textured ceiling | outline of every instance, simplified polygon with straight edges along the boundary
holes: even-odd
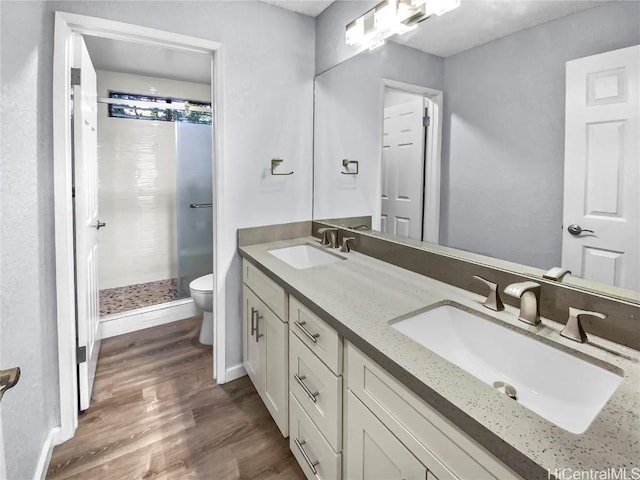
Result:
[[[259,0],[265,3],[313,17],[315,17],[322,13],[334,0]]]
[[[399,37],[395,37],[391,40],[439,56],[446,57],[516,32],[531,27],[602,4],[605,0],[462,0],[459,8],[440,17],[432,17],[421,23],[416,30]],[[115,40],[86,36],[86,43],[96,69],[181,80],[209,84],[210,80],[210,59],[204,55],[136,44]],[[297,0],[293,1],[271,0],[261,0],[267,3],[311,16],[319,15],[334,0]]]
[[[462,0],[460,7],[440,17],[432,17],[419,24],[417,29],[402,36],[394,37],[392,41],[406,45],[428,53],[446,57],[522,30],[568,15],[600,5],[604,1],[560,0],[500,0],[496,1],[472,0]]]
[[[206,84],[210,84],[211,61],[208,55],[138,44],[129,42],[89,36],[85,36],[85,42],[95,69],[177,80]]]

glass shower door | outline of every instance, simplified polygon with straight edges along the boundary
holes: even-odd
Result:
[[[189,296],[189,283],[196,278],[213,272],[213,208],[212,145],[212,125],[176,122],[176,136],[177,154],[176,158],[177,198],[176,214],[177,218],[177,252],[178,296],[183,299]]]

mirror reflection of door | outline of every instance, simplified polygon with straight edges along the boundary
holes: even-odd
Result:
[[[633,46],[567,62],[566,77],[566,117],[563,255],[562,264],[576,275],[592,280],[636,291],[640,290],[640,198],[638,194],[638,185],[640,181],[640,144],[638,133],[640,129],[640,46]]]
[[[384,98],[381,205],[381,231],[418,240],[423,240],[425,184],[425,156],[430,100],[420,95],[386,88]]]

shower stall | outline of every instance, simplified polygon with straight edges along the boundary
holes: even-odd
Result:
[[[103,321],[151,311],[190,298],[189,282],[213,271],[213,234],[212,121],[210,104],[171,97],[119,93],[112,88],[124,82],[140,91],[150,91],[146,84],[152,81],[113,72],[98,72],[98,86],[108,97],[99,108],[98,145],[99,211],[108,226],[101,231],[99,251],[100,316]],[[154,86],[193,95],[189,98],[209,98],[210,86],[167,80],[153,79]]]

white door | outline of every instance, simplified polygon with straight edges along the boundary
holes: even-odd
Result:
[[[4,452],[3,430],[2,423],[2,403],[0,398],[0,480],[4,480],[6,477],[6,468]],[[0,361],[2,360],[1,347],[0,343]]]
[[[640,290],[640,120],[640,98],[639,93],[640,45],[566,62],[566,118],[563,241],[562,265],[580,277],[633,290]]]
[[[0,480],[6,479],[6,468],[4,452],[3,430],[2,425],[2,413],[1,402],[0,405]]]
[[[99,231],[97,183],[97,95],[96,74],[82,36],[74,36],[74,68],[80,68],[80,85],[73,86],[74,107],[73,116],[74,152],[75,222],[77,333],[79,350],[86,349],[85,361],[79,360],[79,382],[80,410],[86,410],[90,403],[100,345],[100,339],[98,334],[99,322],[99,298],[97,261],[98,257],[98,239]]]
[[[425,102],[421,96],[413,100],[399,105],[385,107],[384,112],[382,165],[382,182],[381,231],[421,240],[422,234],[424,199],[424,132]]]

